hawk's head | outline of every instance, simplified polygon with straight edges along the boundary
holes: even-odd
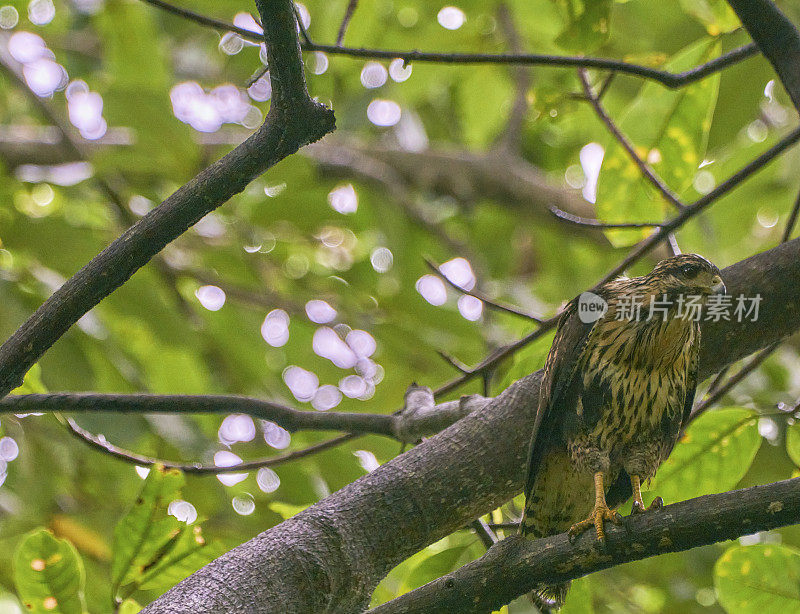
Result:
[[[649,283],[667,293],[683,293],[689,295],[725,294],[726,290],[718,268],[706,259],[696,254],[682,254],[660,261],[646,278]]]

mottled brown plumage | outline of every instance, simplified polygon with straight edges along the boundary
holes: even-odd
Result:
[[[522,534],[536,539],[569,530],[573,535],[593,526],[602,541],[604,520],[618,521],[619,517],[613,509],[634,494],[634,511],[644,511],[639,484],[652,477],[661,463],[668,457],[691,410],[696,387],[700,329],[693,313],[680,313],[681,301],[691,295],[698,295],[702,304],[710,293],[724,291],[718,268],[700,256],[687,254],[661,261],[647,276],[615,279],[595,291],[609,306],[603,316],[591,322],[585,294],[570,302],[564,310],[545,367],[531,445],[524,516],[521,525]],[[543,602],[558,606],[563,601],[567,586],[543,588],[538,595]],[[667,306],[648,319],[650,298]],[[640,316],[630,318],[634,297],[638,297],[642,305]]]

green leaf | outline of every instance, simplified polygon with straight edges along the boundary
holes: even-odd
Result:
[[[672,92],[655,83],[646,83],[619,121],[619,127],[633,145],[639,157],[648,162],[657,175],[678,195],[690,188],[700,164],[704,159],[711,121],[716,103],[720,76],[717,74],[686,87]],[[644,222],[662,219],[669,206],[665,199],[643,176],[622,146],[611,136],[607,144],[598,184],[597,205],[598,216],[605,222]],[[663,67],[668,70],[678,72],[705,62],[719,55],[720,45],[719,41],[705,39],[682,50]],[[623,246],[637,242],[649,233],[650,229],[636,230],[608,230],[608,237],[615,246]]]
[[[133,507],[116,526],[114,554],[112,562],[112,588],[115,595],[122,586],[133,584],[133,591],[143,580],[146,570],[162,557],[172,541],[179,537],[184,524],[172,516],[167,515],[166,511],[168,503],[177,498],[185,480],[183,474],[176,470],[167,470],[157,465],[151,468],[140,494]]]
[[[202,535],[201,527],[184,525],[181,529],[180,534],[170,541],[169,547],[158,560],[144,571],[140,582],[139,589],[163,592],[224,553],[224,549],[218,544],[206,542]]]
[[[460,109],[461,126],[465,143],[477,147],[484,147],[490,144],[504,126],[513,95],[513,88],[506,73],[496,70],[488,66],[470,67],[468,74],[459,83],[457,92]]]
[[[504,389],[514,382],[544,367],[545,362],[554,338],[555,332],[553,331],[544,335],[515,353],[512,361],[511,366],[503,376],[501,382],[501,389]]]
[[[58,539],[45,529],[36,529],[23,537],[14,554],[14,581],[21,600],[29,612],[44,614],[80,614],[85,611],[83,595],[85,578],[83,564],[75,548],[66,540]]]
[[[740,22],[734,11],[733,11],[725,0],[680,0],[681,8],[688,14],[693,16],[704,25],[709,35],[716,36],[722,33],[728,33],[740,27]]]
[[[273,501],[268,504],[269,509],[279,515],[285,520],[290,518],[307,508],[307,505],[295,505],[279,501]]]
[[[12,394],[18,395],[27,394],[35,394],[46,393],[47,389],[41,378],[41,367],[39,363],[35,363],[25,375],[22,385],[16,389],[12,391]]]
[[[452,571],[457,567],[457,563],[470,547],[470,544],[464,544],[448,548],[432,554],[420,562],[409,574],[405,581],[406,586],[410,589],[413,589],[423,585]]]
[[[716,562],[714,572],[714,580],[719,602],[727,612],[738,614],[759,614],[771,612],[800,612],[800,550],[786,546],[775,544],[759,544],[750,546],[735,546],[727,550]]]
[[[609,26],[612,0],[556,0],[566,13],[568,24],[562,33],[554,40],[559,46],[568,51],[584,54],[595,50],[607,41],[610,30]]]
[[[594,610],[592,599],[592,592],[591,581],[589,577],[584,577],[573,581],[563,607],[559,611],[560,614],[592,614]]]
[[[184,481],[183,474],[175,470],[167,470],[159,466],[154,466],[148,475],[141,493],[132,509],[117,526],[115,533],[115,551],[112,566],[113,589],[116,597],[127,597],[139,590],[163,592],[222,554],[224,550],[219,544],[206,542],[199,525],[188,525],[167,513],[168,503],[179,497]]]
[[[752,411],[741,408],[729,408],[707,412],[693,422],[666,462],[660,467],[648,489],[653,495],[658,494],[668,503],[684,500],[707,494],[723,492],[734,488],[750,467],[761,442],[757,427],[757,415]]]
[[[118,614],[136,614],[143,608],[135,600],[131,599],[127,599],[119,606]]]
[[[800,423],[795,423],[787,429],[786,442],[787,453],[796,466],[800,466]]]

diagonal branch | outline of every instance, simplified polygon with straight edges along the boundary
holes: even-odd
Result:
[[[430,270],[442,278],[451,287],[459,293],[476,298],[485,303],[488,307],[514,315],[534,322],[540,325],[543,321],[542,318],[526,312],[519,308],[495,299],[491,299],[483,293],[477,290],[468,290],[460,286],[447,277],[441,270],[439,265],[428,258],[424,258],[426,264]]]
[[[358,5],[358,0],[349,0],[345,13],[339,27],[336,40],[336,45],[341,47],[349,24]]]
[[[791,211],[784,230],[782,237],[782,242],[788,241],[794,229],[800,210],[800,194],[799,192]]]
[[[597,115],[609,131],[623,148],[645,177],[664,197],[671,204],[678,210],[682,210],[685,206],[681,200],[637,153],[634,146],[622,132],[605,110],[600,100],[600,95],[594,93],[585,69],[579,69],[578,74],[586,98],[591,104]]]
[[[168,244],[207,214],[241,191],[257,176],[304,145],[320,138],[334,128],[333,112],[311,99],[306,90],[293,6],[289,0],[258,1],[262,13],[273,92],[272,104],[264,123],[254,134],[228,154],[202,172],[141,219],[56,291],[0,348],[0,398],[20,385],[26,372],[77,320],[128,279]]]
[[[420,588],[369,611],[375,614],[415,613],[486,613],[498,609],[515,598],[540,586],[572,580],[609,567],[666,553],[682,551],[800,522],[800,477],[771,484],[700,497],[667,506],[657,513],[632,515],[624,519],[624,527],[612,526],[607,536],[607,548],[601,548],[590,531],[574,543],[564,534],[531,542],[515,535],[491,547],[483,557]]]

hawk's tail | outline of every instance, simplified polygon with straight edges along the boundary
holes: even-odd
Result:
[[[539,610],[546,613],[551,611],[560,609],[563,605],[571,582],[566,582],[559,584],[540,588],[528,594],[529,598]]]
[[[528,597],[531,601],[541,612],[546,613],[560,609],[564,604],[571,582],[567,582],[543,587],[528,593]],[[530,539],[536,537],[532,518],[528,516],[528,510],[526,506],[520,526],[520,533]]]

